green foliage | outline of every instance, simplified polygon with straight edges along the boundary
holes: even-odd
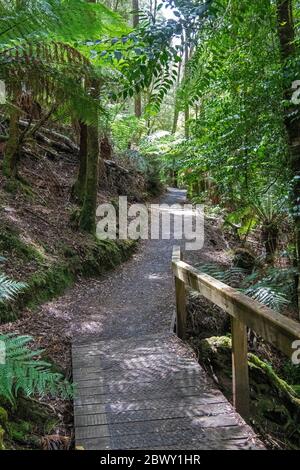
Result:
[[[18,394],[22,394],[26,396],[30,396],[34,394],[43,395],[47,393],[53,395],[58,393],[64,396],[71,396],[72,389],[69,383],[65,380],[61,374],[53,373],[49,364],[39,359],[42,351],[29,349],[28,345],[33,339],[29,336],[18,336],[10,334],[8,335],[0,335],[0,396],[5,399],[14,404]],[[11,300],[22,290],[25,288],[25,284],[15,282],[10,280],[5,275],[0,275],[0,302]]]
[[[127,29],[119,16],[103,5],[90,3],[83,0],[31,0],[24,2],[0,2],[0,51],[1,79],[5,80],[9,92],[14,83],[22,83],[25,88],[30,91],[39,102],[49,106],[53,105],[53,97],[65,113],[72,116],[76,116],[87,123],[96,124],[95,111],[103,111],[99,101],[95,100],[82,86],[83,77],[88,84],[93,78],[99,78],[99,71],[93,65],[91,61],[91,43],[88,45],[88,39],[99,38],[100,35],[110,35],[123,34]],[[9,114],[12,105],[8,102],[1,107]]]
[[[221,267],[215,264],[202,264],[197,267],[202,271],[232,287],[237,288],[246,295],[269,307],[279,312],[288,306],[291,305],[294,299],[294,289],[295,269],[291,268],[287,269],[269,268],[265,271],[256,270],[248,276],[246,269],[235,267]]]
[[[26,285],[23,283],[17,282],[9,279],[9,278],[4,275],[0,273],[0,302],[3,302],[7,300],[12,300],[14,297],[16,295],[25,288]]]
[[[255,215],[263,216],[258,202],[270,186],[279,198],[288,196],[290,177],[287,165],[286,139],[283,120],[281,67],[274,4],[266,0],[259,2],[248,2],[244,0],[234,0],[230,2],[223,0],[218,0],[212,3],[210,10],[210,17],[202,22],[202,27],[197,36],[198,42],[188,65],[187,73],[178,98],[182,106],[185,96],[189,96],[190,112],[190,139],[179,144],[181,152],[186,157],[179,163],[183,182],[189,185],[207,173],[216,186],[221,204],[232,212],[251,207]],[[245,232],[252,226],[249,219],[245,225]],[[256,198],[256,211],[251,203]]]
[[[145,121],[134,116],[128,115],[121,115],[117,115],[112,124],[112,136],[117,148],[121,153],[129,149],[130,149],[134,146],[138,146],[140,142],[142,137],[146,134],[147,130]]]
[[[58,394],[69,398],[72,394],[72,386],[65,380],[61,374],[52,373],[50,364],[40,360],[41,350],[32,350],[27,346],[33,339],[29,336],[0,335],[1,352],[3,357],[0,366],[0,396],[10,401],[10,403],[14,404],[18,395],[31,396],[36,394],[40,396],[47,394],[54,396]]]

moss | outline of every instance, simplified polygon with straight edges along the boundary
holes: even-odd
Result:
[[[296,390],[278,375],[271,365],[264,362],[255,355],[249,352],[248,358],[250,385],[250,398],[251,420],[257,431],[264,435],[272,435],[273,439],[273,444],[277,439],[280,444],[284,443],[287,448],[300,448],[300,430],[299,426],[300,418],[300,399]],[[199,351],[199,355],[204,366],[209,372],[213,371],[214,377],[217,377],[220,387],[226,396],[230,399],[232,395],[231,346],[231,339],[228,335],[223,337],[213,337],[198,341],[195,339],[191,341],[194,348]]]
[[[2,407],[0,405],[0,425],[4,426],[5,427],[8,421],[8,414],[6,410]]]
[[[254,354],[248,354],[249,360],[250,374],[254,367],[263,370],[268,378],[272,386],[273,386],[277,389],[280,396],[282,397],[286,397],[294,403],[298,407],[300,412],[300,400],[295,390],[287,382],[280,378],[269,364],[267,364],[261,360]]]
[[[32,427],[31,423],[24,421],[20,421],[18,422],[9,422],[7,425],[7,431],[10,438],[14,441],[16,441],[22,443],[26,443],[28,440],[28,436],[32,431]]]
[[[27,261],[35,261],[38,263],[44,262],[44,257],[42,253],[42,250],[38,250],[35,246],[22,240],[19,235],[18,232],[7,226],[5,227],[1,227],[0,234],[0,253],[4,253],[6,252],[15,256],[21,257]]]
[[[4,441],[4,436],[5,432],[3,428],[0,425],[0,450],[5,450]]]
[[[94,276],[102,274],[106,271],[120,264],[123,260],[127,259],[136,247],[136,242],[100,241],[91,237],[88,244],[80,248],[84,253],[77,252],[74,248],[67,245],[61,248],[65,258],[62,262],[48,266],[44,262],[38,269],[27,281],[27,286],[23,293],[18,296],[15,302],[7,304],[0,305],[0,320],[2,323],[14,320],[18,317],[21,310],[26,307],[34,308],[40,304],[52,299],[61,294],[65,289],[69,287],[75,282],[77,275]]]

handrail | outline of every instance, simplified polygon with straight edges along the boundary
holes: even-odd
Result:
[[[258,333],[261,337],[285,354],[291,357],[294,351],[293,342],[300,339],[300,324],[278,313],[231,287],[206,274],[202,273],[197,269],[181,260],[182,254],[179,247],[173,247],[172,267],[175,280],[177,313],[176,320],[176,331],[178,336],[184,339],[186,332],[186,307],[185,288],[189,287],[196,291],[228,313],[232,319],[232,352],[233,374],[233,396],[236,409],[246,419],[249,415],[249,383],[247,353],[247,327]]]

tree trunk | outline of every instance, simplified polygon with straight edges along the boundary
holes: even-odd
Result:
[[[109,137],[106,133],[100,141],[100,150],[99,171],[98,169],[99,181],[100,185],[102,188],[106,186],[107,186],[107,173],[106,169],[105,160],[111,160],[112,158],[112,147],[111,142]]]
[[[99,143],[98,128],[96,127],[88,126],[87,134],[88,140],[88,154],[86,172],[86,177],[85,194],[80,219],[80,228],[88,233],[95,234],[96,226],[97,193],[98,185],[98,171],[99,149]]]
[[[81,212],[79,225],[81,229],[92,234],[95,234],[96,226],[97,193],[98,187],[99,156],[99,131],[98,116],[95,116],[95,124],[87,126],[87,150],[86,173],[84,196],[83,204]],[[93,96],[95,100],[99,99],[99,83],[93,80],[91,84],[91,96]]]
[[[9,136],[6,144],[4,156],[3,161],[3,174],[9,178],[13,178],[17,176],[17,164],[19,159],[20,137],[19,119],[20,119],[21,112],[18,106],[18,99],[20,95],[20,87],[17,83],[13,88],[12,95],[12,104],[13,106],[10,113]]]
[[[80,132],[79,155],[79,170],[77,179],[73,187],[72,191],[74,196],[78,201],[82,203],[84,199],[85,190],[86,184],[87,162],[88,150],[88,128],[86,124],[81,121],[79,123]]]
[[[189,106],[188,97],[186,93],[185,98],[184,112],[185,120],[185,136],[187,140],[189,137],[189,117],[190,119]],[[184,69],[185,79],[187,76],[187,68],[189,57],[189,48],[187,42],[187,34],[185,38],[186,43],[185,44],[184,55],[184,59],[185,65],[184,63],[185,71]]]
[[[132,0],[133,20],[133,26],[134,28],[138,27],[139,23],[139,0]],[[135,98],[134,100],[134,104],[135,116],[139,118],[140,118],[142,114],[142,110],[141,93],[138,93]]]
[[[286,109],[284,121],[287,133],[290,161],[290,167],[293,178],[293,185],[291,198],[291,202],[293,209],[293,216],[295,228],[296,261],[298,270],[297,282],[298,300],[298,307],[300,307],[299,274],[300,272],[300,118],[299,113],[295,113],[295,107],[291,101],[293,93],[292,83],[289,83],[287,87],[284,82],[285,95],[284,93],[284,99],[290,102],[290,106]],[[287,62],[292,58],[296,51],[294,43],[295,35],[293,16],[293,4],[292,0],[277,0],[278,31],[283,69],[287,66]],[[283,76],[287,75],[283,72]]]

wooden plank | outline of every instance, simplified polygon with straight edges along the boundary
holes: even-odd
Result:
[[[138,368],[126,370],[126,368],[114,368],[103,370],[99,367],[81,367],[77,369],[73,368],[73,373],[74,381],[76,382],[78,377],[85,378],[85,379],[94,377],[100,374],[106,380],[112,377],[116,377],[117,374],[122,375],[124,380],[136,380],[141,381],[147,378],[155,377],[160,378],[158,377],[164,378],[168,375],[178,372],[182,371],[197,372],[198,368],[196,363],[194,364],[190,364],[186,363],[185,365],[181,365],[177,364],[173,365],[171,363],[168,367],[164,364],[158,365],[152,368],[150,363],[148,368]]]
[[[186,303],[186,294],[185,283],[181,281],[178,277],[175,276],[175,285],[176,307],[176,333],[179,338],[185,339],[186,333],[186,322],[187,318]],[[182,255],[180,247],[173,247],[173,254],[172,259],[176,261],[182,260]]]
[[[107,425],[77,426],[76,430],[78,439],[90,438],[107,437],[135,435],[143,435],[149,433],[159,433],[163,434],[171,432],[176,432],[189,431],[193,432],[198,429],[201,431],[206,428],[227,427],[237,427],[237,421],[235,415],[232,413],[225,415],[208,416],[202,417],[195,417],[191,420],[187,418],[161,419],[155,420],[148,420],[136,422],[114,423]]]
[[[197,429],[167,432],[153,432],[144,434],[114,435],[109,437],[89,438],[84,438],[78,439],[78,445],[82,445],[87,449],[96,449],[100,450],[109,448],[113,450],[123,449],[140,449],[156,447],[163,449],[167,446],[171,446],[175,449],[184,442],[194,443],[197,449],[205,449],[209,446],[214,446],[215,449],[222,448],[227,441],[241,440],[248,441],[251,435],[248,429],[242,427],[234,426],[232,427],[208,428]]]
[[[212,405],[217,406],[224,406],[223,410],[227,410],[228,402],[223,395],[203,397],[198,397],[198,399],[192,400],[164,400],[163,398],[159,400],[136,402],[130,402],[124,403],[122,402],[112,403],[108,405],[98,403],[94,404],[88,404],[82,405],[74,403],[75,415],[79,416],[93,414],[103,414],[101,413],[120,415],[124,413],[130,414],[131,413],[148,411],[153,413],[157,412],[162,413],[167,410],[176,408],[177,410],[186,409],[193,417],[192,409],[194,409],[196,414],[198,410],[203,410],[203,406],[209,410]]]
[[[173,269],[174,275],[188,286],[199,292],[206,298],[238,320],[242,322],[274,346],[290,357],[294,351],[292,347],[292,342],[300,338],[300,324],[276,312],[232,288],[208,275],[203,273],[182,261],[173,262]]]
[[[106,382],[101,378],[80,381],[78,384],[81,389],[93,387],[103,387],[105,393],[110,393],[120,391],[120,392],[129,393],[133,390],[131,389],[138,390],[141,388],[154,388],[164,390],[165,388],[176,387],[202,386],[202,384],[211,383],[211,380],[208,379],[199,374],[191,374],[193,375],[177,373],[177,377],[169,376],[165,377],[164,381],[154,379],[146,381],[134,381],[130,382],[122,380],[113,380]]]
[[[142,342],[137,342],[133,339],[122,343],[121,353],[117,355],[117,343],[113,340],[114,357],[109,358],[110,344],[109,340],[105,345],[105,354],[97,354],[103,347],[103,342],[95,343],[92,348],[96,355],[91,354],[82,361],[82,355],[91,349],[73,347],[73,372],[74,378],[78,379],[76,396],[74,402],[75,431],[76,445],[92,450],[163,448],[179,449],[184,442],[196,449],[205,448],[245,448],[250,435],[253,440],[254,434],[237,415],[230,404],[205,373],[187,347],[177,337],[168,335],[150,347],[152,337],[146,337],[147,348],[143,349]],[[159,354],[152,354],[157,347],[161,348]],[[221,433],[214,434],[221,428]]]
[[[167,353],[140,355],[129,356],[127,357],[122,355],[122,360],[110,359],[109,357],[103,358],[98,356],[92,357],[92,363],[94,368],[99,367],[104,371],[107,370],[118,370],[134,368],[134,369],[143,368],[149,370],[157,367],[162,368],[166,362],[167,363],[172,366],[185,368],[185,366],[194,366],[195,362],[189,358],[176,357],[176,355],[166,352]],[[78,367],[85,367],[90,365],[91,361],[90,357],[87,357],[72,361]]]
[[[247,356],[248,351],[247,336],[247,329],[246,325],[235,318],[232,318],[232,359],[233,381],[233,396],[234,406],[236,410],[243,418],[247,420],[250,414],[249,403],[250,398],[249,385],[248,359]]]
[[[222,415],[232,413],[232,408],[230,404],[222,402],[223,403],[214,403],[197,406],[175,406],[162,409],[153,409],[126,411],[114,413],[109,413],[103,406],[102,409],[103,413],[95,413],[94,408],[86,410],[86,414],[80,414],[76,413],[75,418],[75,426],[89,426],[98,424],[100,425],[105,424],[103,421],[103,414],[105,414],[107,423],[122,423],[161,419],[171,419],[188,417],[192,419],[199,416],[211,416]]]
[[[102,395],[95,392],[88,396],[84,395],[75,396],[74,401],[76,405],[92,404],[96,403],[101,404],[112,404],[116,403],[122,404],[125,408],[127,404],[134,402],[144,402],[158,400],[162,396],[160,392],[156,392],[154,389],[151,391],[146,391],[141,394],[131,394],[129,398],[125,395],[121,396],[117,394],[113,395],[112,394]],[[194,397],[197,399],[199,395],[199,389],[192,387],[188,389],[178,389],[170,390],[164,393],[163,398],[164,400],[179,399],[188,399]],[[203,394],[209,395],[209,398],[215,399],[219,394],[217,393],[215,394],[208,389],[203,391]]]

